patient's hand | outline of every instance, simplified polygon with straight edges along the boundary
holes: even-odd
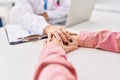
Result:
[[[70,37],[72,40],[68,42],[68,45],[64,45],[61,39],[61,41],[58,41],[54,36],[50,42],[50,40],[46,40],[45,43],[44,47],[51,46],[58,46],[62,47],[65,51],[66,53],[76,50],[78,47],[78,36],[76,35],[71,35]]]
[[[74,34],[70,36],[70,39],[73,40],[69,42],[68,45],[69,46],[77,46],[78,48],[78,35],[76,34]]]

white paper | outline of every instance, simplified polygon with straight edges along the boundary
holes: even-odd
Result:
[[[8,36],[9,42],[12,42],[21,41],[17,38],[25,37],[31,35],[31,34],[20,25],[7,25],[6,28],[6,32]]]

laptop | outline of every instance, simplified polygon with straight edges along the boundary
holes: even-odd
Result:
[[[78,24],[79,24],[83,22],[88,21],[91,15],[95,5],[96,1],[97,0],[71,0],[71,5],[69,13],[67,19],[65,26],[66,27],[72,26]]]

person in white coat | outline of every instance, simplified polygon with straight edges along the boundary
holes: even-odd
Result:
[[[48,35],[49,41],[51,38],[51,36],[55,33],[53,32],[57,32],[59,34],[55,37],[57,37],[59,41],[60,39],[61,37],[63,41],[66,45],[68,43],[66,42],[70,40],[69,35],[70,37],[70,32],[66,30],[65,29],[65,28],[58,27],[53,25],[50,25],[49,21],[53,23],[54,24],[63,22],[67,16],[69,9],[69,0],[16,0],[14,8],[11,10],[10,15],[10,23],[17,23],[21,24],[24,28],[25,29],[32,32],[32,33],[43,34],[43,33]]]

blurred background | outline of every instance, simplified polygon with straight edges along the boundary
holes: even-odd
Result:
[[[8,18],[10,10],[14,5],[14,0],[0,0],[0,27],[4,26],[9,23],[9,19]],[[96,7],[95,5],[95,10],[103,10],[115,12],[119,13],[120,11],[120,0],[97,0]]]
[[[14,4],[14,0],[0,0],[0,27],[4,26],[9,23],[9,19],[8,18],[10,10]]]

